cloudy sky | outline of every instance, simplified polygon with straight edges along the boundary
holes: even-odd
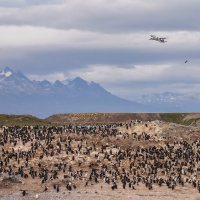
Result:
[[[62,80],[79,76],[89,81],[94,81],[99,83],[108,90],[117,95],[129,99],[134,99],[134,95],[141,94],[163,92],[198,92],[200,87],[200,11],[200,0],[83,0],[0,0],[0,68],[7,66],[23,72],[32,79],[40,80],[47,79],[51,81],[57,80]],[[161,43],[149,40],[149,34],[153,34],[163,37],[167,37],[167,43]],[[190,61],[185,64],[185,60]]]

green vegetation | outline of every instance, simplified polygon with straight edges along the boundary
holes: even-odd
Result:
[[[30,115],[7,115],[1,114],[0,117],[0,125],[12,126],[19,125],[17,126],[32,125],[49,125],[52,123],[45,120],[40,119]]]
[[[63,114],[53,115],[44,120],[30,115],[10,115],[0,114],[0,126],[2,125],[13,126],[17,125],[21,126],[28,125],[59,125],[71,123],[79,124],[90,123],[111,123],[120,122],[138,119],[145,121],[150,120],[158,120],[175,123],[185,125],[200,125],[200,113],[75,113],[73,114]]]
[[[182,113],[161,113],[160,116],[161,116],[161,120],[163,121],[176,123],[180,124],[184,123],[183,122],[184,117],[188,114]]]
[[[162,121],[171,122],[184,125],[190,125],[192,124],[198,120],[200,120],[200,118],[199,114],[195,113],[162,113],[161,115],[160,113],[161,119]]]

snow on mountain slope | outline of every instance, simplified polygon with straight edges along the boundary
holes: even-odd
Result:
[[[57,80],[53,83],[45,80],[43,81],[37,81],[28,79],[25,75],[20,72],[16,72],[8,67],[1,71],[0,80],[0,96],[1,102],[0,109],[0,113],[27,114],[32,114],[37,116],[44,117],[56,113],[83,112],[125,112],[144,111],[141,105],[137,103],[131,102],[113,95],[98,84],[94,82],[88,82],[79,77],[77,77],[71,80],[66,80],[62,82]]]
[[[154,94],[138,95],[135,97],[134,101],[129,101],[116,96],[112,94],[97,83],[93,82],[89,82],[79,77],[72,79],[67,79],[63,81],[58,80],[53,83],[46,80],[40,81],[31,80],[22,73],[17,72],[7,67],[0,71],[0,113],[27,114],[31,114],[42,117],[57,113],[92,112],[200,112],[200,94],[187,94],[168,92]]]

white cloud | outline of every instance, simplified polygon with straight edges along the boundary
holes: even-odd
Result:
[[[79,29],[103,32],[122,32],[138,30],[189,30],[199,30],[200,27],[197,19],[200,17],[199,8],[200,4],[199,0],[167,0],[113,0],[115,1],[107,0],[64,0],[63,2],[57,1],[55,5],[48,4],[54,2],[49,0],[45,1],[38,1],[35,3],[29,3],[35,1],[29,1],[25,4],[30,6],[24,7],[8,8],[2,7],[0,10],[0,24],[4,25],[8,24],[13,25],[30,25],[66,29]],[[31,6],[33,4],[40,4],[40,3],[44,5]],[[15,3],[12,3],[17,5],[17,1],[11,1]],[[25,1],[19,1],[23,5]]]
[[[142,33],[124,34],[104,34],[96,32],[76,30],[60,30],[41,27],[23,26],[0,26],[0,46],[6,47],[7,46],[31,46],[56,45],[60,48],[64,47],[73,48],[116,48],[114,47],[121,48],[129,48],[137,46],[140,47],[145,38],[150,36],[146,36]]]
[[[200,69],[198,65],[186,64],[184,62],[176,65],[172,64],[167,64],[163,65],[159,64],[151,65],[145,65],[125,66],[101,65],[92,65],[84,69],[71,70],[70,76],[80,76],[86,79],[86,80],[95,81],[102,83],[108,83],[131,82],[158,83],[167,82],[171,83],[184,82],[199,82],[200,78]]]
[[[158,42],[154,41],[149,41],[150,32],[130,32],[125,34],[111,33],[103,33],[87,31],[79,30],[60,30],[41,27],[23,26],[0,26],[0,47],[6,47],[35,46],[46,47],[50,46],[54,46],[54,48],[94,48],[98,49],[115,48],[121,49],[125,48],[142,50],[157,51],[161,51],[165,52],[170,51],[174,51],[178,50],[182,52],[184,44],[185,50],[200,50],[199,41],[200,43],[200,32],[189,32],[185,31],[171,32],[155,32],[153,33],[159,36],[168,36],[168,43],[162,44]]]
[[[66,75],[63,73],[55,73],[51,74],[32,74],[27,76],[32,80],[40,81],[47,80],[51,82],[56,82],[54,81],[58,80],[62,81],[66,79]]]
[[[161,74],[165,69],[169,68],[169,66],[148,66],[150,65],[144,66],[139,66],[141,65],[135,66],[131,66],[127,68],[122,67],[118,66],[100,65],[92,65],[85,69],[79,70],[75,70],[71,72],[71,76],[81,76],[86,79],[92,81],[102,82],[106,83],[110,83],[124,81],[135,81],[156,80]]]
[[[124,65],[126,66],[106,65],[101,64],[95,65],[90,65],[87,67],[79,69],[70,69],[66,71],[57,73],[28,75],[30,78],[36,80],[44,80],[44,79],[52,81],[59,80],[64,80],[68,78],[73,78],[79,76],[87,80],[88,81],[92,81],[107,85],[120,84],[135,83],[140,84],[199,84],[200,82],[200,67],[199,69],[200,60],[196,60],[196,62],[190,60],[189,63],[185,64],[184,61],[182,63],[170,64],[165,64],[143,65]]]
[[[0,0],[0,7],[20,7],[25,6],[38,5],[42,5],[55,4],[62,3],[65,1],[63,0],[14,0],[10,1],[6,0]]]

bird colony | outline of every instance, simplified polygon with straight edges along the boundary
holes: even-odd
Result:
[[[152,191],[156,188],[164,188],[170,192],[176,191],[180,188],[193,188],[196,193],[200,193],[200,140],[198,140],[198,133],[193,129],[189,127],[181,129],[178,125],[171,126],[166,123],[158,121],[152,121],[144,122],[137,120],[123,123],[88,125],[43,126],[26,126],[22,127],[16,126],[10,127],[2,126],[0,129],[0,190],[8,188],[12,190],[18,190],[22,196],[28,196],[30,192],[34,189],[31,185],[36,184],[36,193],[48,193],[49,191],[57,193],[65,191],[76,192],[79,188],[86,189],[100,185],[102,190],[106,189],[112,191],[120,190],[134,192],[143,186],[146,191]],[[169,128],[165,131],[164,126]],[[185,129],[186,133],[182,133]]]

